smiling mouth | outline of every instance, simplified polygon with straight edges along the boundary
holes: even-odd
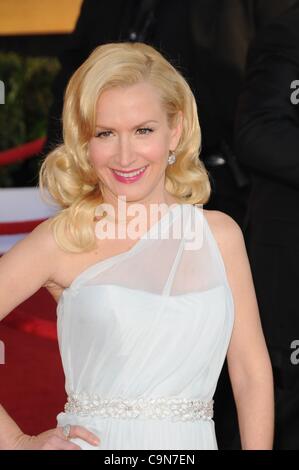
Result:
[[[137,169],[139,170],[134,170],[130,172],[124,172],[113,169],[111,169],[113,173],[121,177],[127,178],[131,178],[136,176],[144,172],[145,170],[149,165],[145,165],[144,167]]]

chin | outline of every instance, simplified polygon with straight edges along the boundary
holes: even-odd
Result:
[[[142,201],[147,197],[148,193],[146,192],[140,192],[135,191],[137,192],[125,192],[117,195],[118,198],[123,197],[125,197],[126,202],[137,202]]]

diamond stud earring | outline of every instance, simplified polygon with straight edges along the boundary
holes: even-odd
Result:
[[[174,152],[171,152],[168,158],[168,164],[171,165],[174,163],[175,163],[176,159],[176,154],[175,156]]]

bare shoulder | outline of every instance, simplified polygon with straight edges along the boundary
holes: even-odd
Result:
[[[222,254],[227,256],[234,251],[243,250],[244,248],[244,239],[242,231],[240,227],[236,221],[232,217],[225,213],[217,210],[204,210],[203,212],[205,217],[214,236],[222,252]]]
[[[41,287],[45,285],[51,277],[56,268],[59,249],[55,241],[51,226],[51,219],[48,219],[41,223],[24,238],[20,240],[0,258],[0,283],[1,287],[0,300],[0,319],[33,294]]]
[[[51,227],[53,218],[52,217],[42,222],[38,225],[29,233],[22,239],[17,242],[4,256],[5,257],[11,256],[15,253],[22,250],[28,252],[32,251],[36,252],[37,249],[41,247],[43,252],[50,250],[56,251],[58,247],[55,241],[52,229]]]
[[[46,243],[50,243],[51,241],[51,235],[52,231],[51,228],[51,224],[52,218],[50,218],[45,220],[35,227],[31,232],[27,234],[25,239],[38,241],[41,240]]]
[[[11,249],[2,256],[1,262],[4,267],[4,263],[9,263],[7,264],[15,263],[16,266],[23,261],[24,262],[31,259],[32,263],[35,260],[41,262],[46,262],[45,265],[49,267],[49,272],[54,266],[55,260],[56,260],[60,250],[55,240],[52,228],[52,223],[53,217],[52,217],[42,222],[23,238],[16,243]]]
[[[63,251],[57,244],[53,233],[52,224],[54,217],[50,217],[41,223],[37,226],[20,242],[20,249],[27,249],[29,253],[31,250],[38,251],[40,256],[45,255],[50,262],[49,255],[52,257],[52,262],[54,262],[57,258]],[[18,242],[14,248],[18,249]]]

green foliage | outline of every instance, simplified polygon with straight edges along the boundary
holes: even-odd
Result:
[[[54,79],[60,67],[57,58],[39,57],[25,57],[12,53],[0,53],[0,79],[5,83],[5,104],[0,105],[0,151],[14,147],[46,135],[48,114],[53,98],[51,90]],[[28,169],[34,173],[38,171],[39,163],[37,157],[30,160],[0,167],[0,187],[27,185],[25,175],[23,179],[21,173]],[[36,184],[30,181],[29,185]]]

